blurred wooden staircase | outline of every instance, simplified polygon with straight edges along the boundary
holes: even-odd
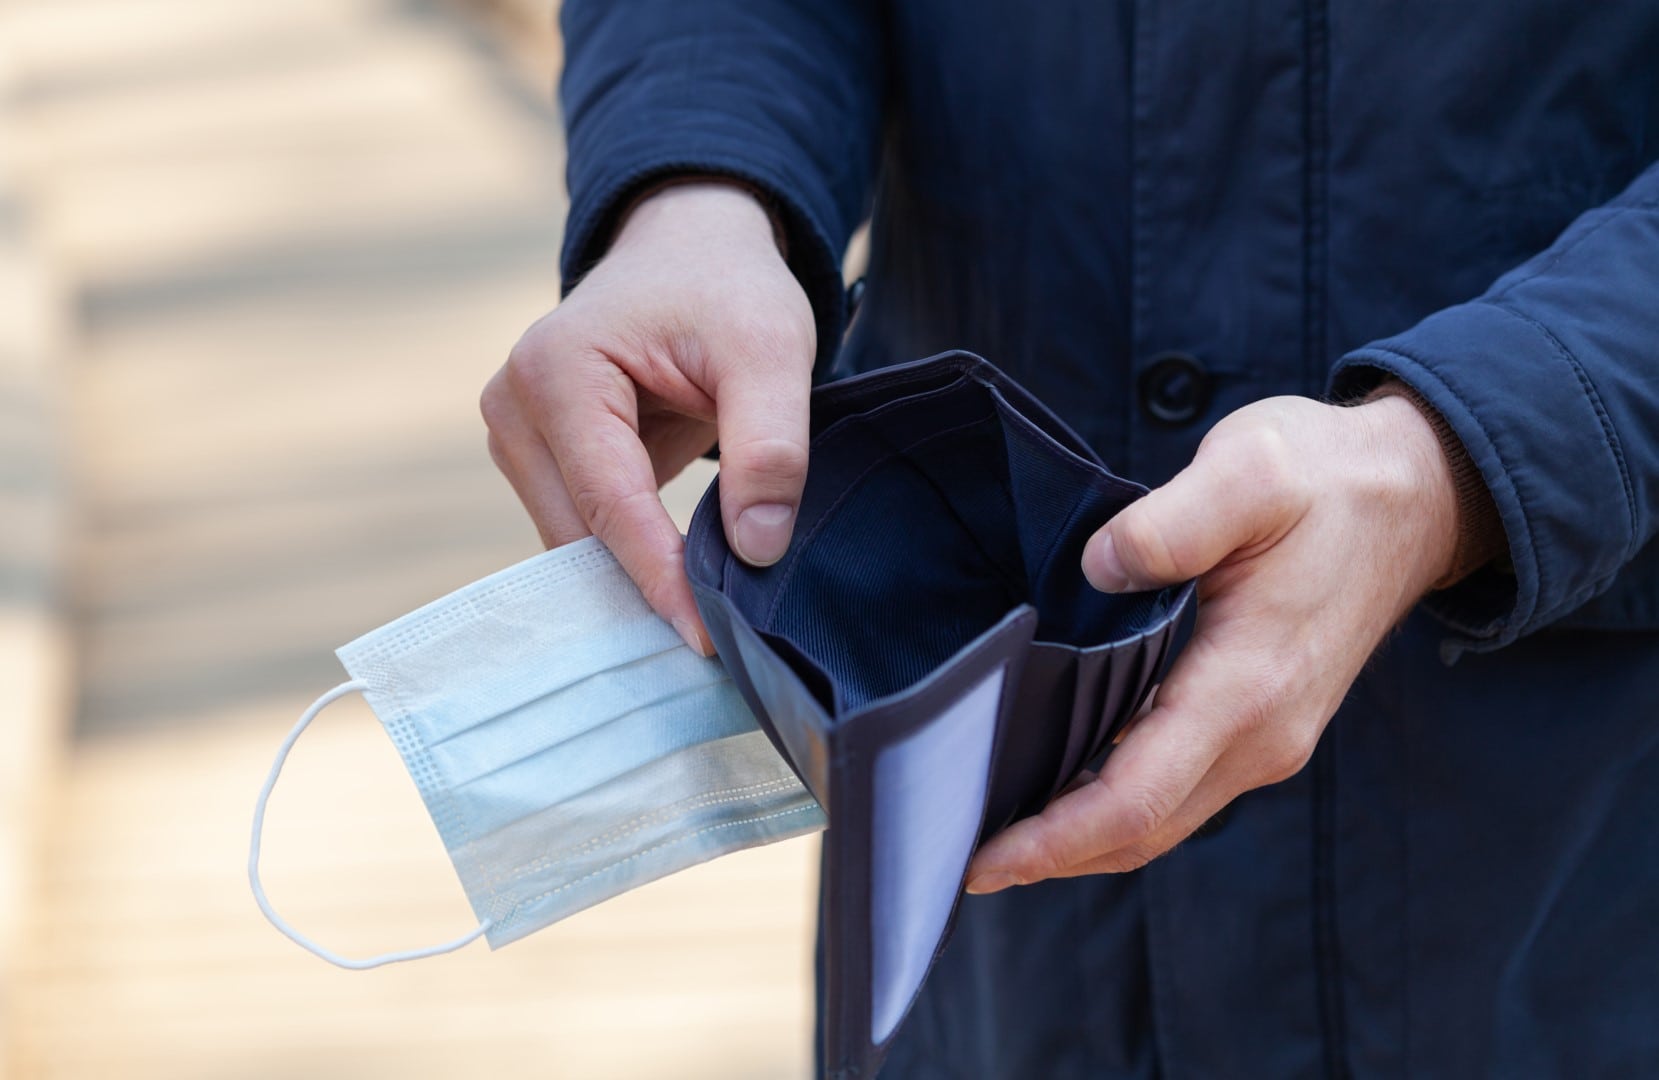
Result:
[[[0,1071],[11,1080],[239,1080],[473,1076],[767,1078],[804,1076],[808,1059],[812,842],[738,855],[629,895],[493,955],[484,949],[368,973],[340,972],[298,951],[263,923],[248,894],[244,866],[251,801],[282,732],[312,696],[339,679],[333,646],[534,550],[534,535],[485,455],[476,394],[522,329],[555,299],[563,161],[545,70],[526,76],[488,48],[493,35],[436,4],[387,0],[0,0],[0,346],[0,629]],[[266,876],[274,902],[321,939],[350,954],[427,943],[458,933],[470,917],[440,844],[389,744],[361,703],[341,703],[299,745],[271,808]],[[38,299],[55,278],[68,303],[48,346],[43,303],[22,304],[27,277]],[[682,517],[709,476],[705,470],[669,494]],[[547,43],[524,51],[519,66],[558,52]],[[39,424],[56,396],[63,425]],[[27,218],[28,258],[13,226]],[[63,672],[73,660],[73,711]]]

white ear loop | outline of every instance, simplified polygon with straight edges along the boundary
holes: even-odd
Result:
[[[366,689],[366,684],[359,680],[350,680],[324,693],[306,710],[281,744],[257,799],[253,819],[248,868],[251,887],[260,909],[273,926],[292,941],[324,960],[349,970],[367,970],[388,964],[437,956],[458,950],[485,934],[492,924],[487,918],[470,932],[449,942],[430,947],[387,953],[362,959],[351,959],[335,953],[302,934],[275,912],[266,895],[258,873],[262,831],[267,804],[288,755],[299,737],[320,712],[339,698]]]

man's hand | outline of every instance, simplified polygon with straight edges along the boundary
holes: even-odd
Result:
[[[720,181],[674,185],[642,201],[628,216],[608,253],[556,309],[529,328],[484,390],[481,402],[492,454],[550,548],[595,533],[612,551],[652,605],[700,654],[712,654],[683,569],[681,539],[656,490],[719,440],[721,450],[721,506],[726,534],[736,554],[757,566],[777,561],[787,548],[806,472],[810,375],[816,348],[814,319],[807,297],[779,254],[768,212],[747,192]]]
[[[971,865],[969,891],[987,892],[1049,878],[1132,870],[1169,850],[1244,791],[1288,778],[1306,765],[1324,728],[1380,640],[1448,568],[1455,548],[1457,502],[1448,466],[1430,425],[1408,400],[1391,396],[1348,409],[1285,396],[1258,402],[1226,418],[1205,437],[1193,463],[1166,485],[1126,508],[1090,539],[1082,569],[1094,586],[1108,592],[1142,590],[1199,576],[1200,611],[1194,635],[1143,714],[1109,757],[1100,775],[1075,785],[1038,815],[1017,823],[986,843]]]

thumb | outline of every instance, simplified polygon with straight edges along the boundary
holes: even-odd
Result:
[[[810,367],[771,360],[767,363],[746,365],[726,373],[715,390],[720,454],[720,490],[722,515],[728,541],[738,556],[752,565],[765,566],[777,562],[788,548],[806,475],[809,422]]]
[[[1094,587],[1108,593],[1141,591],[1184,581],[1210,571],[1235,552],[1278,541],[1298,518],[1287,477],[1278,476],[1239,455],[1205,454],[1201,451],[1197,459],[1162,487],[1147,494],[1117,514],[1087,542],[1082,559],[1082,571]]]

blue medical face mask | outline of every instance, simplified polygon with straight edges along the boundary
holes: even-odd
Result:
[[[495,948],[620,893],[714,857],[823,828],[824,814],[759,728],[719,661],[698,657],[648,605],[608,551],[591,537],[542,554],[456,592],[343,646],[337,654],[352,679],[324,695],[306,711],[282,745],[257,802],[249,862],[250,881],[262,910],[279,930],[324,959],[353,969],[450,952],[483,935]],[[419,788],[480,924],[474,931],[443,945],[357,960],[343,958],[304,937],[273,911],[258,878],[258,858],[265,806],[287,754],[306,727],[329,702],[359,691],[382,722]]]

